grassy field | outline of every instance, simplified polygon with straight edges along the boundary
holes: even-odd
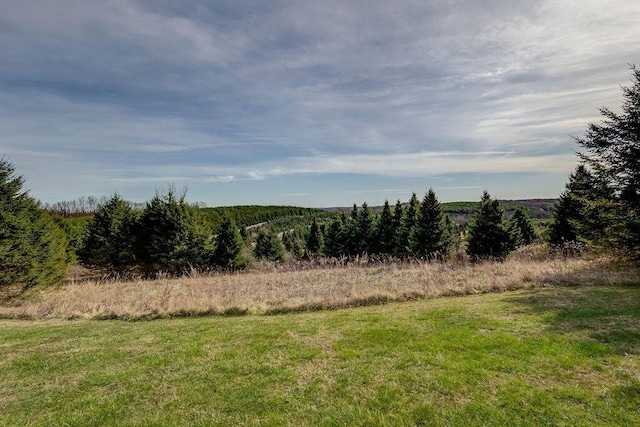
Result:
[[[129,322],[118,320],[0,320],[0,425],[352,425],[582,425],[587,426],[640,425],[640,287],[636,286],[558,286],[488,294],[438,298],[377,306],[270,316],[208,317]]]

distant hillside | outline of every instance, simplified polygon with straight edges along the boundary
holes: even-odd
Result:
[[[225,217],[234,220],[235,224],[240,228],[288,217],[322,217],[331,215],[324,209],[307,208],[288,206],[271,206],[246,205],[242,206],[230,206],[203,208],[202,211],[204,212],[208,222],[215,228],[220,224]]]
[[[524,199],[520,200],[499,200],[508,217],[517,207],[523,207],[527,209],[531,218],[544,220],[552,218],[552,208],[558,199]],[[457,224],[468,222],[474,212],[476,207],[479,202],[462,201],[460,202],[452,202],[442,203],[443,210],[452,217]],[[331,212],[350,212],[353,207],[334,207],[326,209]],[[381,206],[370,207],[374,212],[381,212],[383,207]]]

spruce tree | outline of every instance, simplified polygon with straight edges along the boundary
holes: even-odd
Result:
[[[272,261],[282,261],[284,258],[284,247],[282,241],[278,238],[276,234],[271,231],[266,229],[264,227],[259,230],[254,249],[254,256],[259,259],[263,258]]]
[[[369,253],[371,246],[372,235],[373,229],[373,214],[367,203],[363,202],[362,209],[358,215],[357,226],[358,254]]]
[[[396,239],[396,253],[400,256],[407,256],[410,252],[410,235],[417,221],[417,217],[420,207],[420,203],[417,198],[416,193],[413,193],[408,205],[404,210],[400,225],[397,230]]]
[[[374,228],[374,237],[372,240],[373,248],[373,252],[377,254],[381,254],[392,255],[395,247],[395,237],[396,231],[394,223],[394,217],[389,203],[386,199],[382,212],[378,218]]]
[[[1,294],[16,294],[29,287],[50,285],[58,283],[64,279],[68,265],[67,248],[68,243],[64,233],[41,206],[23,190],[24,181],[22,177],[15,175],[15,166],[3,158],[0,161],[0,288],[6,288]]]
[[[497,200],[492,200],[488,192],[484,191],[480,204],[469,225],[467,253],[472,260],[487,259],[503,260],[508,255],[511,244],[511,240],[509,234],[505,228],[502,209]]]
[[[102,204],[98,205],[97,210],[88,226],[87,233],[84,244],[79,253],[80,258],[83,264],[106,268],[115,271],[122,271],[134,265],[135,261],[134,244],[135,240],[134,229],[137,218],[136,214],[128,203],[123,200],[118,194],[114,194],[109,200]]]
[[[428,259],[439,256],[445,256],[448,252],[449,248],[444,239],[445,235],[445,228],[444,215],[440,204],[437,199],[434,190],[430,188],[425,195],[419,211],[416,223],[410,233],[409,240],[409,250],[412,255]]]
[[[244,242],[239,231],[234,222],[228,218],[224,218],[218,230],[215,248],[213,255],[213,263],[224,270],[240,270],[246,268],[248,264],[247,259],[243,256]]]
[[[571,194],[568,192],[563,192],[553,208],[553,221],[550,228],[549,240],[550,244],[559,245],[577,240],[577,231],[573,221],[576,215],[575,204]]]
[[[589,167],[596,182],[604,182],[611,191],[602,198],[588,198],[582,224],[588,233],[586,237],[592,243],[622,249],[640,262],[640,69],[632,65],[632,85],[622,87],[623,97],[620,113],[616,113],[607,108],[601,108],[600,112],[604,118],[600,124],[590,124],[583,138],[576,138],[577,143],[585,149],[578,155]],[[579,230],[578,235],[585,235],[584,230]]]
[[[310,255],[315,255],[319,254],[322,247],[322,235],[316,218],[314,218],[310,230],[309,235],[306,242],[307,254]]]
[[[537,236],[536,235],[535,229],[527,212],[523,207],[518,207],[510,220],[508,225],[508,229],[512,242],[512,247],[515,248],[532,244],[535,240]]]
[[[394,237],[393,240],[394,241],[393,254],[397,256],[401,255],[400,250],[399,241],[398,237],[400,233],[400,229],[402,224],[402,219],[404,215],[404,210],[401,201],[398,199],[394,207],[393,220]]]
[[[341,233],[342,231],[342,226],[343,222],[338,218],[334,218],[325,229],[323,239],[322,254],[327,257],[333,257],[337,258],[343,255],[344,251]]]
[[[211,230],[205,225],[198,209],[190,206],[186,203],[184,194],[178,196],[173,188],[165,194],[157,193],[146,206],[141,215],[136,227],[136,255],[143,270],[148,273],[163,272],[174,274],[181,274],[187,272],[192,268],[206,268],[211,266],[212,236]]]

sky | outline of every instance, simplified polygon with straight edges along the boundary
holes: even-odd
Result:
[[[606,106],[618,112],[623,97],[619,86],[631,83],[630,63],[640,64],[640,0],[322,0],[137,1],[131,0],[0,0],[0,156],[13,163],[33,197],[48,203],[116,193],[140,203],[171,186],[188,189],[187,198],[211,206],[253,204],[323,207],[402,200],[433,187],[440,201],[478,200],[485,189],[500,199],[557,197],[577,162],[574,136],[582,136],[588,124],[600,121],[599,108]]]

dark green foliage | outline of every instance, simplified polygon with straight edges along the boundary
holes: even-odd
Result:
[[[232,206],[205,208],[201,209],[207,223],[213,230],[218,229],[220,225],[225,218],[231,219],[241,229],[249,226],[266,222],[277,221],[278,232],[292,229],[296,218],[305,218],[308,225],[313,218],[323,218],[331,216],[331,213],[321,209],[317,209],[286,206],[263,206],[251,205],[249,206]],[[288,217],[291,221],[283,220]]]
[[[4,159],[0,159],[0,287],[11,286],[21,290],[32,286],[49,285],[61,282],[64,278],[68,264],[67,249],[67,240],[64,233],[44,210],[23,189],[24,182],[21,176],[16,176],[14,166]]]
[[[342,232],[343,221],[339,218],[334,218],[325,229],[323,236],[322,254],[327,257],[333,257],[338,258],[345,254]]]
[[[633,77],[631,86],[622,87],[623,93],[623,100],[620,113],[615,113],[607,108],[601,108],[600,111],[604,118],[600,124],[590,124],[584,137],[575,139],[585,150],[580,156],[589,167],[596,182],[604,182],[611,191],[603,197],[598,198],[588,193],[583,212],[583,218],[578,223],[578,235],[584,235],[593,243],[622,249],[636,259],[640,259],[640,226],[638,220],[640,216],[640,70],[635,66],[631,66]]]
[[[305,237],[306,233],[303,233],[301,228],[296,228],[289,231],[284,232],[282,240],[285,248],[295,259],[301,259],[304,257],[305,249]]]
[[[512,247],[515,248],[532,244],[537,238],[535,230],[532,222],[528,215],[527,211],[523,208],[517,208],[509,222],[508,229],[512,242]]]
[[[448,230],[445,229],[444,214],[433,189],[429,189],[425,195],[422,203],[420,207],[416,222],[410,232],[409,241],[409,250],[412,255],[428,259],[439,256],[443,256],[448,254],[450,241],[446,241],[445,236]]]
[[[593,175],[584,164],[580,164],[570,176],[564,192],[554,208],[554,220],[552,224],[549,237],[552,244],[560,244],[571,241],[581,241],[597,245],[610,240],[613,224],[616,220],[615,205],[611,204],[612,192],[605,181]]]
[[[481,199],[480,204],[469,225],[467,253],[473,260],[484,259],[503,259],[508,255],[511,244],[511,239],[504,225],[502,208],[497,200],[492,200],[486,190]]]
[[[170,189],[166,194],[156,194],[143,211],[138,222],[136,233],[137,245],[136,255],[143,269],[148,273],[161,271],[173,274],[180,274],[188,271],[192,268],[206,268],[211,265],[212,235],[211,231],[204,223],[198,214],[198,209],[187,204],[183,195],[177,196],[174,190]]]
[[[577,241],[577,232],[576,227],[573,221],[575,218],[577,213],[573,196],[568,192],[561,193],[561,195],[553,210],[553,221],[550,227],[549,240],[551,244],[559,245],[566,242]]]
[[[306,241],[306,247],[308,255],[315,255],[319,254],[322,248],[322,234],[318,223],[315,217],[311,226],[309,234]]]
[[[121,198],[118,194],[114,194],[108,201],[99,205],[95,214],[88,226],[87,234],[82,248],[78,253],[83,264],[107,268],[116,271],[122,271],[134,265],[136,260],[135,253],[135,230],[137,215],[128,203]]]
[[[364,202],[357,218],[357,228],[356,240],[359,242],[358,247],[358,253],[361,254],[368,253],[372,247],[373,227],[374,221],[373,214],[367,203]]]
[[[76,263],[78,260],[79,253],[83,248],[89,225],[93,219],[92,215],[66,217],[54,214],[52,214],[52,218],[56,223],[64,232],[68,241],[67,256],[71,263]]]
[[[237,227],[231,219],[224,219],[218,231],[216,244],[213,259],[214,263],[219,267],[226,270],[238,270],[246,268],[248,263],[243,254],[244,242]]]
[[[385,201],[382,212],[379,217],[375,225],[374,232],[374,237],[372,240],[372,253],[379,254],[392,255],[395,248],[396,225],[394,220],[394,216],[391,210],[389,202]]]
[[[420,208],[420,203],[415,193],[413,193],[408,205],[404,210],[396,235],[396,255],[403,256],[410,254],[410,243],[409,241],[411,232],[417,221],[418,212]]]
[[[255,257],[259,259],[263,258],[272,261],[282,261],[284,258],[284,247],[282,242],[276,234],[264,228],[260,228],[258,234],[253,252]]]

